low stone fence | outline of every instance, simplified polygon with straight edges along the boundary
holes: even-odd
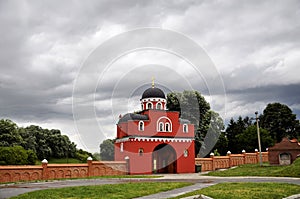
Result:
[[[226,156],[217,156],[211,155],[210,158],[195,158],[195,164],[197,165],[201,165],[201,170],[202,172],[207,171],[213,171],[219,169],[224,169],[229,168],[235,166],[246,164],[252,164],[259,163],[259,154],[257,151],[256,153],[252,153],[234,154],[229,154]],[[268,152],[262,152],[262,158],[263,162],[268,162]]]
[[[88,160],[87,163],[79,164],[48,164],[45,160],[42,165],[36,166],[0,166],[0,182],[10,182],[25,181],[44,180],[53,179],[76,178],[81,178],[94,176],[117,175],[123,175],[127,174],[127,165],[125,161],[96,161]]]

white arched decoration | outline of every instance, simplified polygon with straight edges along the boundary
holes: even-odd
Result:
[[[152,102],[148,102],[147,105],[147,109],[153,109],[153,105]]]
[[[157,131],[163,132],[172,132],[172,124],[171,120],[167,117],[165,116],[160,117],[157,121]],[[167,131],[166,126],[167,122],[169,124],[169,128],[168,131]],[[164,128],[163,131],[161,131],[161,125],[162,123]],[[161,121],[163,120],[167,120],[165,122]]]
[[[164,132],[164,125],[161,121],[159,124],[158,131],[163,132]]]
[[[120,152],[123,152],[124,144],[122,142],[120,145]]]
[[[170,123],[166,122],[165,125],[165,130],[166,132],[170,132],[171,131],[170,128]]]
[[[184,133],[188,133],[188,125],[187,124],[183,124],[183,131]]]
[[[159,110],[163,109],[162,108],[162,106],[161,102],[158,102],[156,105],[156,109]]]
[[[144,122],[143,121],[139,121],[138,126],[138,130],[140,131],[144,131]]]

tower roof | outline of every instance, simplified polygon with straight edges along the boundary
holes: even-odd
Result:
[[[164,98],[164,99],[166,98],[164,93],[161,89],[154,87],[152,87],[147,89],[143,92],[142,97],[142,99],[147,98]]]

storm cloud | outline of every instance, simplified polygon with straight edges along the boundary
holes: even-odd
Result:
[[[226,122],[232,117],[251,115],[256,111],[261,112],[268,103],[275,102],[286,103],[299,117],[300,109],[300,66],[300,2],[296,0],[281,1],[277,0],[257,1],[134,1],[89,1],[84,3],[80,1],[13,1],[5,0],[0,2],[0,118],[9,118],[21,125],[35,124],[48,128],[59,128],[73,140],[79,147],[92,151],[98,151],[99,144],[103,139],[116,137],[115,125],[119,115],[127,112],[139,110],[139,100],[143,90],[151,86],[151,77],[155,77],[156,85],[161,87],[165,92],[194,89],[202,92],[217,113],[223,111],[222,101],[226,100],[224,118]],[[208,77],[203,65],[199,74],[195,73],[190,63],[184,58],[163,49],[140,49],[117,56],[107,67],[95,62],[95,66],[100,73],[91,73],[79,88],[73,88],[84,65],[90,61],[90,57],[97,48],[109,40],[125,32],[150,27],[173,31],[188,38],[203,48],[213,63],[224,84],[226,97],[218,92],[216,87],[206,85]],[[89,114],[74,115],[74,90],[78,92],[75,100],[82,105],[94,103],[93,119]],[[107,48],[106,54],[115,52],[116,49]],[[88,125],[95,120],[99,126]],[[82,123],[84,132],[77,125]],[[177,46],[185,46],[178,41]],[[190,52],[191,58],[196,52]],[[94,92],[88,92],[91,87]],[[129,46],[132,40],[128,39]]]

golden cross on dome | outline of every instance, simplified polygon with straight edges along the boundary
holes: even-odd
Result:
[[[154,88],[154,80],[155,80],[153,76],[152,78],[152,88]]]

